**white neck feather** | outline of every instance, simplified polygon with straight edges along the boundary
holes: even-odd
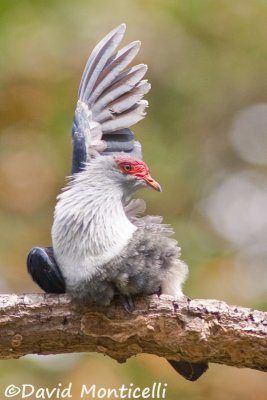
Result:
[[[94,174],[92,180],[92,174],[85,170],[77,175],[74,180],[64,192],[59,195],[57,204],[55,209],[54,222],[52,229],[52,237],[53,247],[56,259],[66,280],[78,281],[85,278],[90,279],[96,268],[106,263],[119,254],[127,244],[137,228],[130,222],[125,213],[122,201],[122,190],[121,186],[112,181],[108,176]]]

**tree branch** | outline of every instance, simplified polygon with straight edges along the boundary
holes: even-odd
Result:
[[[163,296],[159,299],[156,295],[135,300],[135,310],[130,314],[124,311],[118,302],[114,302],[110,307],[82,306],[72,302],[67,295],[27,294],[23,295],[0,295],[0,359],[16,358],[31,353],[42,354],[80,352],[98,352],[103,353],[121,362],[134,355],[141,353],[147,353],[163,356],[168,359],[185,360],[193,362],[206,361],[241,367],[247,367],[267,372],[267,313],[240,307],[230,306],[223,302],[215,300],[192,300],[186,299],[178,300],[168,296]]]

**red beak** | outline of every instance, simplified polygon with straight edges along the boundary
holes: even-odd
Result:
[[[151,187],[159,192],[163,192],[162,191],[160,184],[151,177],[149,173],[148,174],[143,177],[143,178]]]

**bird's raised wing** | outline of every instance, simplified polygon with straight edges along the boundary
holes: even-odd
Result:
[[[127,68],[140,49],[140,42],[136,41],[127,45],[117,52],[115,52],[124,35],[126,27],[123,23],[112,31],[99,42],[92,52],[88,60],[83,73],[78,94],[78,101],[74,117],[72,133],[73,147],[72,173],[77,173],[89,162],[91,157],[100,153],[104,155],[123,151],[141,159],[141,145],[135,139],[134,135],[129,128],[145,116],[145,109],[149,103],[141,98],[150,90],[150,85],[147,81],[142,79],[147,71],[147,65],[141,64]]]

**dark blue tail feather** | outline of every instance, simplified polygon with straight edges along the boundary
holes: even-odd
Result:
[[[33,280],[43,290],[48,293],[65,293],[66,289],[64,279],[55,260],[53,255],[53,251],[52,247],[43,248],[37,247],[33,247],[30,251],[27,258],[27,269]]]

